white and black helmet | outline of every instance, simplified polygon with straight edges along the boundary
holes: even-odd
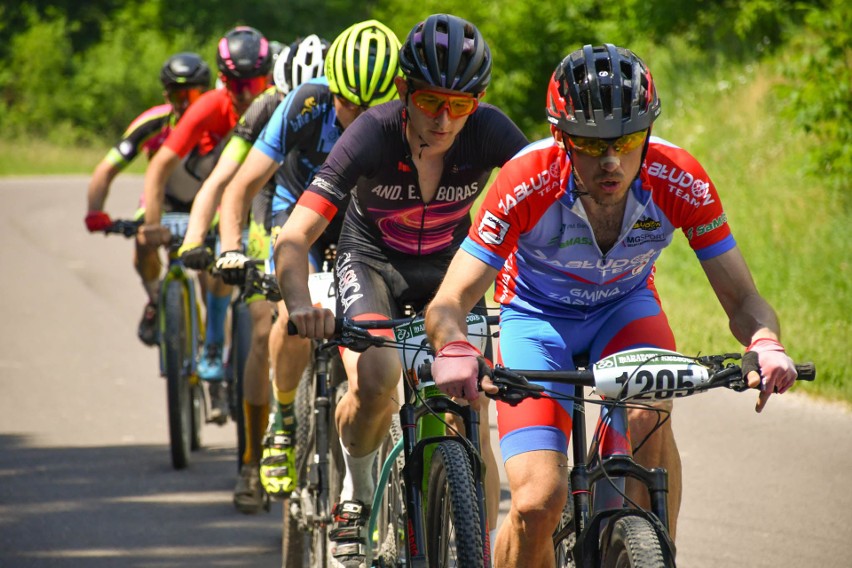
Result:
[[[322,76],[325,70],[325,57],[329,47],[329,42],[312,33],[303,39],[295,41],[290,46],[289,52],[284,61],[276,61],[273,77],[276,85],[280,91],[286,93],[307,81]]]

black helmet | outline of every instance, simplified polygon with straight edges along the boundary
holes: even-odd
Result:
[[[211,74],[209,66],[198,54],[190,52],[183,52],[171,56],[164,64],[160,73],[160,80],[166,90],[194,86],[209,88],[211,80]]]
[[[483,92],[489,84],[491,72],[492,59],[489,47],[476,27],[464,19],[449,14],[437,14],[430,16],[411,30],[400,52],[400,67],[407,78],[423,81],[431,85],[453,90],[477,94]]]
[[[641,59],[630,50],[609,44],[598,46],[587,45],[567,56],[555,70],[549,85],[546,110],[549,122],[570,135],[585,137],[614,138],[649,128],[660,113],[661,105],[650,72]]]
[[[273,57],[267,40],[258,30],[247,26],[241,26],[233,29],[225,34],[219,42],[217,53],[217,64],[219,69],[226,77],[234,79],[245,79],[257,77],[270,73]]]

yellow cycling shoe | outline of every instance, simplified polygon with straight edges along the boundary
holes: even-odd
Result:
[[[264,489],[269,496],[279,499],[286,497],[296,489],[298,479],[295,464],[295,455],[294,440],[290,434],[282,431],[278,431],[266,435],[264,442],[264,447],[260,463],[260,479]]]

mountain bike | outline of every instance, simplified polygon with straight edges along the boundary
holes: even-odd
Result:
[[[667,472],[660,468],[646,469],[635,462],[629,447],[614,447],[607,443],[607,429],[626,425],[626,409],[635,407],[665,412],[646,405],[650,402],[684,397],[723,387],[743,392],[748,386],[745,376],[752,370],[758,370],[756,353],[747,353],[744,357],[737,353],[692,357],[671,351],[653,348],[638,348],[616,353],[602,359],[590,367],[579,363],[576,371],[537,371],[513,370],[498,366],[492,370],[492,381],[500,390],[492,398],[515,404],[526,398],[548,396],[573,402],[575,419],[572,423],[573,466],[570,472],[569,500],[553,539],[557,567],[652,568],[675,567],[675,547],[668,533],[667,498]],[[627,477],[636,479],[649,490],[651,510],[642,510],[625,495],[624,482]],[[586,402],[601,404],[608,412],[602,413],[589,452],[584,419]],[[574,395],[568,396],[545,389],[529,380],[546,381],[574,386]],[[813,364],[796,365],[799,380],[812,380],[816,377]],[[430,367],[426,364],[419,369],[419,381],[431,381]],[[583,387],[591,387],[603,400],[591,399],[583,395]]]
[[[304,373],[297,389],[295,408],[296,415],[295,458],[298,481],[296,490],[283,501],[282,536],[282,565],[288,568],[299,568],[306,566],[325,568],[329,562],[328,534],[332,521],[332,502],[341,491],[344,473],[343,460],[335,420],[335,411],[338,403],[345,392],[346,376],[338,353],[333,342],[316,342],[310,362]],[[333,273],[328,270],[334,254],[332,249],[326,251],[324,271],[308,275],[312,302],[322,307],[335,311],[335,290]],[[295,335],[295,329],[288,323],[288,332]]]
[[[189,463],[190,454],[201,447],[200,433],[202,425],[209,415],[209,399],[197,375],[197,357],[204,339],[204,329],[197,291],[197,282],[193,274],[184,267],[177,254],[188,225],[189,213],[163,213],[160,225],[167,228],[172,236],[168,248],[168,268],[160,283],[158,302],[158,330],[160,361],[160,375],[166,378],[171,462],[175,469],[185,469]],[[135,236],[142,220],[117,220],[104,231],[108,234],[121,234],[129,238]],[[216,237],[211,233],[206,244],[212,246]]]
[[[368,555],[372,565],[382,567],[473,567],[490,566],[490,548],[484,500],[484,466],[480,457],[478,413],[469,406],[457,403],[430,384],[417,381],[414,371],[421,363],[431,361],[433,355],[426,342],[423,318],[411,317],[391,320],[351,321],[347,319],[336,320],[338,333],[325,345],[340,346],[361,352],[370,347],[392,347],[399,350],[404,372],[402,404],[391,425],[390,431],[378,454],[376,476],[377,480],[368,531],[372,537]],[[471,313],[467,319],[470,339],[484,349],[487,340],[489,323],[496,323],[496,319]],[[394,339],[371,335],[368,330],[393,329]],[[448,413],[457,417],[464,429],[457,427],[444,417]]]

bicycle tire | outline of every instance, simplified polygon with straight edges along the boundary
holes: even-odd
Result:
[[[392,464],[386,487],[382,491],[382,499],[377,509],[371,513],[376,516],[375,553],[374,552],[375,564],[378,568],[395,568],[406,564],[407,547],[406,538],[406,517],[403,469],[405,464],[404,456],[401,451]],[[377,480],[393,448],[402,437],[402,431],[398,414],[394,414],[392,420],[389,433],[380,447],[376,467]]]
[[[555,554],[555,564],[556,568],[576,568],[576,564],[573,557],[573,551],[576,544],[576,527],[574,521],[574,505],[571,491],[570,478],[568,484],[568,496],[557,528],[554,532],[553,539]]]
[[[460,567],[467,568],[483,566],[483,544],[480,524],[479,505],[477,501],[472,468],[467,454],[458,442],[445,441],[437,444],[433,455],[427,488],[426,531],[428,564],[430,568]]]
[[[243,400],[243,389],[245,368],[252,342],[252,319],[247,305],[243,302],[234,302],[231,309],[232,324],[231,347],[229,353],[229,367],[231,416],[236,425],[237,437],[237,470],[242,466],[242,460],[246,447],[245,418]]]
[[[295,402],[296,427],[295,436],[295,462],[298,474],[298,484],[293,494],[282,501],[282,568],[303,568],[305,557],[309,556],[308,543],[308,533],[300,527],[301,504],[300,499],[309,498],[306,488],[306,480],[308,453],[310,447],[311,423],[313,416],[313,366],[311,361],[303,374],[298,386]]]
[[[607,546],[603,546],[601,567],[606,568],[672,568],[674,564],[667,560],[659,535],[652,524],[646,517],[636,514],[628,514],[617,519],[614,523]]]
[[[167,283],[165,294],[165,318],[161,347],[164,351],[165,370],[167,387],[167,400],[171,459],[174,469],[183,469],[187,467],[192,446],[193,430],[193,394],[188,374],[187,355],[191,352],[189,332],[189,293],[185,283],[178,280],[172,280]]]

